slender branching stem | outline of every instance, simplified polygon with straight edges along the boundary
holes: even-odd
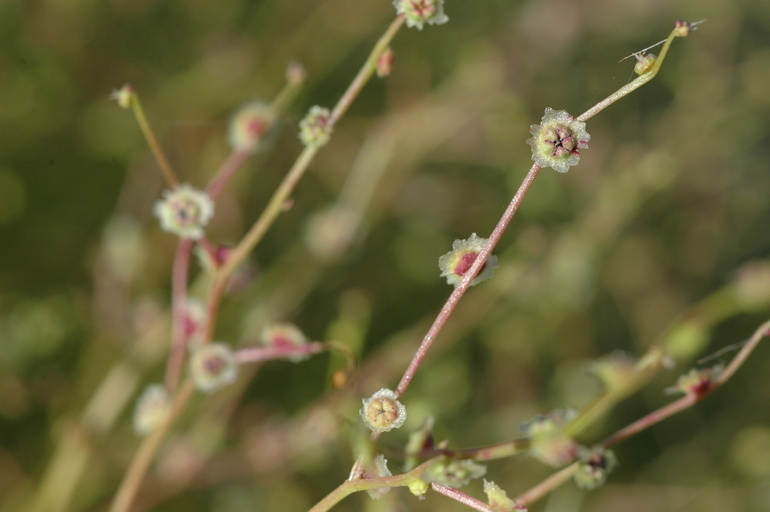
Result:
[[[516,502],[525,507],[543,497],[564,483],[568,481],[579,467],[579,463],[576,462],[551,475],[541,482],[524,493],[515,498]]]
[[[206,188],[206,192],[213,201],[218,197],[235,174],[252,153],[252,148],[246,149],[237,149],[232,152],[221,166],[209,183]]]
[[[218,272],[209,295],[207,311],[208,315],[207,331],[203,341],[211,341],[219,305],[225,286],[235,270],[261,240],[266,232],[284,208],[286,202],[319,150],[319,146],[309,145],[301,153],[277,189],[263,212],[238,245],[234,248],[227,261]],[[377,43],[359,72],[353,80],[332,111],[327,125],[330,130],[345,112],[374,72],[378,58],[388,46],[404,21],[403,16],[397,16]]]
[[[460,491],[456,489],[433,482],[430,487],[435,491],[457,501],[462,504],[480,512],[493,512],[489,505]]]
[[[187,293],[189,266],[194,240],[180,238],[178,243],[172,271],[172,333],[170,350],[166,368],[165,385],[169,395],[173,394],[179,382],[186,353],[187,337],[186,327],[187,321]]]
[[[399,397],[403,395],[428,352],[430,348],[459,301],[488,258],[502,236],[541,168],[538,164],[533,164],[513,198],[501,217],[490,236],[471,267],[465,274],[445,303],[414,355],[396,389],[396,393]]]
[[[122,481],[109,512],[127,512],[130,508],[153,459],[161,443],[179,415],[186,405],[193,394],[195,388],[191,379],[187,379],[180,387],[174,399],[170,415],[160,427],[145,438],[135,455],[129,468]]]
[[[640,87],[654,78],[657,74],[660,68],[674,38],[678,37],[679,29],[674,28],[666,40],[660,54],[655,61],[653,66],[650,71],[641,75],[631,82],[622,87],[617,91],[595,105],[576,118],[579,121],[585,121],[589,119],[606,108],[613,103]]]
[[[136,92],[132,90],[131,93],[130,105],[142,132],[160,168],[169,187],[173,188],[180,183],[161,147],[148,121],[140,100]]]

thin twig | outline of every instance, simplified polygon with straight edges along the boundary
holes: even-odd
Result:
[[[166,370],[165,381],[166,389],[170,396],[174,393],[180,379],[186,353],[187,337],[187,287],[190,257],[194,241],[189,239],[180,238],[178,243],[172,271],[172,338]]]

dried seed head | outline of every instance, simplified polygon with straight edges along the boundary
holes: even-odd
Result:
[[[601,485],[605,482],[608,475],[615,467],[617,460],[613,452],[600,447],[597,447],[591,450],[588,450],[581,456],[580,463],[573,477],[577,485],[582,489],[591,490]]]
[[[415,27],[421,30],[424,24],[439,25],[447,22],[450,19],[443,13],[443,6],[444,0],[394,0],[393,4],[396,9],[398,15],[404,15],[407,27]]]
[[[637,62],[634,68],[634,72],[639,75],[645,74],[651,70],[657,60],[657,56],[653,54],[648,54],[646,55],[637,55]]]
[[[152,384],[147,387],[139,397],[134,410],[133,423],[134,430],[138,435],[143,436],[150,434],[166,421],[171,411],[171,402],[168,394],[164,386],[160,384]]]
[[[230,121],[228,129],[228,140],[233,150],[254,152],[257,148],[259,143],[275,120],[276,116],[275,112],[269,104],[259,100],[255,100],[244,105],[237,110]]]
[[[328,141],[332,130],[328,124],[330,115],[329,109],[318,106],[313,106],[303,120],[299,123],[300,131],[299,137],[305,146],[315,146],[319,147],[324,146]]]
[[[182,238],[197,240],[204,236],[204,228],[213,217],[214,205],[207,193],[197,190],[188,184],[177,185],[173,190],[165,190],[163,194],[164,199],[157,201],[152,212],[159,218],[163,230],[173,233]]]
[[[368,399],[363,399],[363,406],[360,412],[365,424],[374,432],[387,432],[391,430],[402,426],[406,418],[406,407],[398,401],[396,393],[391,390],[383,388],[375,393]]]
[[[442,272],[441,277],[447,277],[447,283],[456,286],[461,282],[464,276],[473,264],[486,243],[488,239],[480,238],[474,232],[468,240],[456,240],[453,244],[453,250],[439,258],[439,266]],[[494,269],[498,266],[496,257],[490,255],[470,285],[473,286],[491,277]]]
[[[518,504],[513,500],[508,497],[506,492],[493,482],[484,480],[484,491],[487,495],[490,508],[493,512],[526,512],[526,507]]]
[[[540,125],[531,125],[530,132],[534,137],[526,141],[532,148],[532,160],[542,167],[550,167],[559,172],[567,172],[570,166],[578,165],[579,159],[579,149],[587,149],[590,136],[585,129],[585,122],[576,121],[567,111],[556,111],[547,107]]]
[[[238,369],[232,351],[226,343],[210,343],[199,348],[193,353],[190,362],[190,372],[197,388],[204,393],[211,393],[235,381]]]

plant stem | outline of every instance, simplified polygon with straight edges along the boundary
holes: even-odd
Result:
[[[264,235],[283,209],[286,201],[305,172],[320,148],[312,145],[305,147],[272,197],[262,214],[240,242],[233,250],[227,261],[218,272],[209,295],[207,311],[208,318],[204,342],[210,341],[212,336],[220,300],[227,282],[235,270],[261,240]],[[375,70],[378,57],[390,43],[404,21],[404,16],[398,16],[378,41],[361,69],[333,109],[328,122],[330,130],[346,111]]]
[[[233,150],[206,187],[206,192],[212,200],[215,200],[223,190],[238,170],[252,153],[252,148],[247,149],[239,149]]]
[[[179,382],[186,353],[187,337],[186,327],[187,319],[187,285],[190,259],[194,240],[180,238],[178,243],[172,271],[172,339],[166,370],[165,381],[166,389],[169,395],[173,394]]]
[[[640,87],[654,78],[659,70],[674,38],[677,37],[678,29],[675,28],[670,34],[666,40],[663,47],[652,68],[650,71],[641,75],[631,82],[622,87],[617,91],[595,105],[579,116],[577,117],[577,121],[586,121],[613,103]]]
[[[522,506],[526,506],[541,498],[561,485],[571,478],[574,472],[578,469],[579,463],[575,462],[550,476],[524,493],[515,498],[515,501]]]
[[[485,503],[462,492],[456,489],[432,482],[430,487],[435,491],[459,502],[462,504],[467,506],[480,512],[493,512],[493,510]]]
[[[192,379],[187,379],[180,387],[173,403],[171,412],[166,420],[160,427],[145,438],[135,455],[130,467],[123,479],[113,502],[108,512],[128,512],[156,453],[167,433],[192,396],[195,389]]]
[[[533,164],[513,198],[495,227],[492,233],[471,267],[465,274],[445,303],[417,350],[398,385],[396,392],[398,397],[403,395],[430,348],[459,301],[488,258],[502,236],[541,168],[538,164]]]
[[[179,181],[175,174],[158,141],[147,119],[139,98],[135,91],[131,90],[131,96],[130,105],[142,132],[160,168],[169,187],[173,188],[179,184]]]

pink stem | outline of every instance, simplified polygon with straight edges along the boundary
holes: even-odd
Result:
[[[283,359],[293,357],[300,357],[320,353],[328,348],[324,343],[316,342],[301,345],[287,346],[264,346],[250,347],[239,350],[234,353],[235,360],[240,363],[253,362],[257,362],[275,359]]]
[[[462,504],[467,506],[480,512],[493,512],[491,508],[485,503],[464,493],[453,488],[449,487],[433,482],[430,487],[435,491],[459,502]]]
[[[250,155],[251,151],[242,149],[233,151],[228,157],[206,187],[206,192],[212,200],[215,200],[220,194],[238,170]]]
[[[185,356],[187,336],[186,330],[187,312],[187,282],[191,252],[194,242],[190,239],[180,238],[173,265],[172,276],[172,339],[165,377],[165,385],[170,396],[175,391],[180,379]]]
[[[403,395],[430,348],[433,342],[442,329],[445,323],[454,310],[457,304],[492,252],[505,231],[513,216],[517,210],[541,168],[538,164],[533,164],[513,198],[497,224],[484,247],[479,254],[471,267],[465,274],[463,278],[449,297],[417,350],[398,385],[396,393],[399,397]]]

